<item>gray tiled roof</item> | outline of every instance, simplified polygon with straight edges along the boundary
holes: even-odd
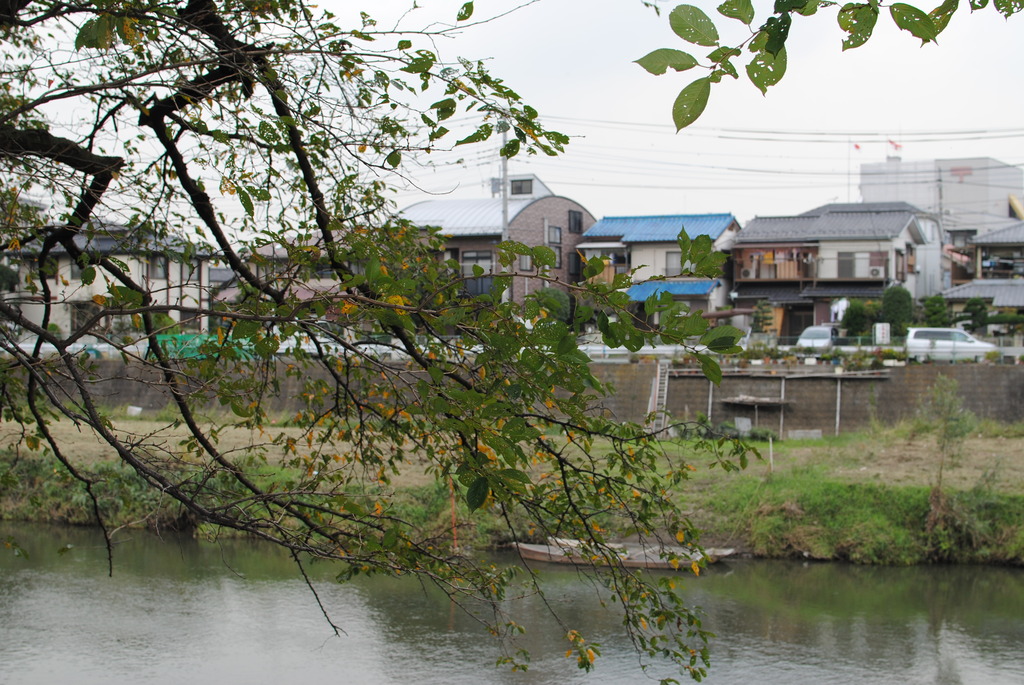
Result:
[[[973,298],[980,298],[991,302],[994,307],[1024,308],[1024,279],[979,279],[947,290],[942,293],[943,297],[948,300],[962,301]]]
[[[1024,244],[1024,221],[999,229],[991,231],[979,236],[972,238],[970,242],[976,245],[1013,245]]]
[[[765,285],[753,283],[738,283],[735,288],[740,298],[766,299],[774,303],[808,303],[812,301],[802,296],[798,286]]]
[[[798,216],[782,217],[756,217],[741,230],[736,243],[785,242],[804,242],[826,240],[867,240],[890,239],[897,237],[910,225],[916,224],[914,208],[906,203],[871,203],[867,204],[837,204],[820,207]]]
[[[861,284],[832,284],[825,286],[808,287],[801,292],[801,296],[815,298],[834,298],[841,297],[866,298],[882,298],[884,291],[884,286],[868,286]]]
[[[850,203],[832,203],[820,206],[802,213],[801,216],[819,216],[823,214],[834,212],[878,212],[905,211],[916,215],[923,213],[918,207],[902,201],[886,202]]]

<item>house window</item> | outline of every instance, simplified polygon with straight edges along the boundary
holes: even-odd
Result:
[[[886,252],[875,251],[869,253],[869,259],[868,278],[883,278],[887,276],[888,256]]]
[[[82,267],[80,263],[76,260],[72,259],[70,263],[70,276],[72,280],[80,280],[82,273]]]
[[[574,234],[578,234],[582,233],[583,216],[581,211],[573,210],[568,210],[568,231]]]
[[[212,284],[221,284],[231,281],[235,276],[234,272],[231,268],[225,267],[210,267],[209,272],[209,279]]]
[[[852,252],[838,252],[838,268],[837,277],[846,279],[855,278],[856,253]]]
[[[532,179],[526,179],[524,180],[512,180],[510,183],[510,191],[511,195],[532,195]]]
[[[471,296],[476,296],[489,293],[493,286],[493,276],[487,276],[475,277],[474,266],[480,266],[486,274],[492,272],[493,256],[490,251],[466,251],[461,254],[462,275],[467,278],[463,285],[467,293]]]
[[[582,276],[582,259],[579,253],[574,250],[569,253],[567,259],[568,263],[567,265],[568,277],[570,281],[576,282],[581,280]]]
[[[532,257],[529,255],[520,255],[519,260],[519,269],[522,271],[529,271],[533,269],[532,262]]]
[[[562,267],[562,252],[560,247],[555,247],[557,248],[552,248],[555,256],[554,267],[557,269]]]
[[[562,228],[558,226],[548,226],[548,242],[551,244],[561,244],[562,240]]]
[[[148,264],[148,278],[152,280],[166,280],[168,277],[168,258],[164,255],[155,255],[150,257]]]
[[[665,265],[665,275],[668,277],[680,276],[682,273],[681,259],[682,255],[681,251],[670,251],[665,253],[666,264]]]
[[[471,277],[474,276],[474,266],[479,265],[487,273],[492,271],[493,257],[491,251],[467,251],[462,254],[461,262],[463,275]]]

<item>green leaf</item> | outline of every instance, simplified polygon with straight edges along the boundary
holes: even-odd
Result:
[[[586,263],[583,269],[583,274],[584,280],[588,280],[602,273],[606,266],[605,260],[600,257],[591,257]]]
[[[860,46],[867,42],[871,36],[878,17],[877,7],[871,4],[855,4],[851,3],[844,6],[840,11],[837,18],[841,29],[850,35],[843,42],[843,50],[852,49]]]
[[[706,345],[711,351],[722,352],[729,351],[736,347],[737,341],[743,336],[743,332],[734,327],[722,325],[709,329],[701,338],[700,343]]]
[[[410,61],[410,63],[400,69],[400,71],[413,74],[422,74],[428,72],[434,65],[436,61],[436,57],[432,55],[419,54],[421,55]]]
[[[401,163],[402,155],[399,150],[394,150],[386,157],[385,162],[393,168],[397,167]]]
[[[400,40],[397,45],[399,50],[408,50],[413,46],[412,41],[408,40]]]
[[[543,246],[538,246],[532,250],[532,256],[534,263],[538,266],[542,266],[553,267],[555,263],[555,253],[551,248],[541,245]]]
[[[708,330],[709,322],[701,316],[697,314],[691,314],[683,316],[676,317],[673,322],[677,324],[677,328],[674,332],[684,339],[704,334]]]
[[[521,143],[517,138],[513,138],[506,143],[500,150],[499,154],[503,157],[510,158],[514,156],[519,152]]]
[[[766,50],[758,53],[746,66],[746,70],[749,80],[765,95],[767,88],[776,84],[781,80],[785,73],[787,64],[787,57],[784,47],[777,55],[773,55]]]
[[[698,64],[697,60],[687,52],[665,48],[656,50],[634,62],[638,64],[650,73],[657,75],[663,75],[670,67],[678,72],[685,71],[694,67]]]
[[[474,10],[474,3],[471,1],[463,4],[459,11],[457,15],[457,21],[465,21],[469,19],[472,15]]]
[[[768,39],[765,45],[764,49],[771,54],[776,55],[784,49],[786,40],[788,35],[792,20],[790,15],[787,13],[779,16],[769,18],[762,27],[762,31],[768,34]]]
[[[750,25],[756,15],[751,0],[727,0],[717,8],[718,12],[726,17],[740,20],[743,24]]]
[[[457,102],[452,98],[447,98],[431,105],[431,109],[437,110],[438,121],[442,121],[449,118],[455,114],[457,110]]]
[[[669,20],[672,30],[682,39],[695,44],[705,46],[713,46],[718,43],[719,37],[717,30],[714,24],[702,10],[692,5],[678,5],[670,14]]]
[[[466,144],[480,142],[488,139],[493,132],[493,128],[491,124],[482,124],[476,131],[465,138],[456,142],[455,146]]]
[[[805,5],[807,4],[807,0],[775,0],[773,11],[774,13],[779,14],[801,9]]]
[[[945,0],[943,4],[931,11],[929,15],[933,22],[939,34],[945,29],[953,14],[959,6],[961,0]]]
[[[505,479],[509,479],[517,481],[524,484],[531,484],[531,478],[525,473],[516,469],[503,469],[497,473],[498,475]]]
[[[708,355],[704,354],[695,354],[701,366],[704,376],[717,385],[721,383],[723,375],[720,367],[716,360]]]
[[[81,282],[85,285],[89,285],[93,283],[95,279],[96,273],[96,269],[92,266],[87,266],[82,269],[81,274]]]
[[[254,205],[250,196],[245,190],[239,187],[236,190],[238,198],[247,214],[250,218],[254,216]]]
[[[242,418],[250,418],[253,414],[253,409],[249,407],[249,405],[243,403],[243,401],[239,399],[233,399],[230,403],[230,408],[234,414]]]
[[[76,36],[75,45],[76,51],[85,48],[101,49],[105,50],[111,47],[114,41],[114,26],[110,16],[106,15],[101,15],[84,23]]]
[[[996,9],[999,12],[1008,18],[1014,14],[1024,9],[1024,4],[1022,4],[1021,0],[994,0],[993,5]]]
[[[466,502],[471,512],[481,507],[485,502],[490,493],[490,486],[487,478],[483,476],[479,476],[469,487],[466,496]]]
[[[691,83],[682,90],[675,100],[673,107],[673,120],[678,131],[688,126],[698,119],[705,109],[709,99],[711,88],[711,80],[708,76]]]
[[[922,44],[935,41],[939,32],[931,18],[920,9],[904,3],[895,3],[890,8],[890,14],[898,27],[909,32],[916,37],[922,39]]]

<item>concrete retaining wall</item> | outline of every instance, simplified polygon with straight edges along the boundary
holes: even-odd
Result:
[[[886,424],[913,416],[940,374],[957,380],[964,406],[980,417],[1003,422],[1024,422],[1024,366],[969,364],[928,364],[893,368],[877,372],[829,374],[830,367],[810,371],[803,367],[779,367],[773,372],[726,371],[721,385],[715,386],[697,372],[674,371],[669,380],[666,408],[675,421],[694,421],[700,416],[710,416],[712,422],[735,421],[736,417],[749,418],[752,424],[768,428],[785,437],[792,431],[814,431],[825,435],[868,427],[873,417]],[[615,416],[640,421],[647,412],[650,388],[642,385],[654,378],[656,363],[640,364],[594,364],[595,373],[629,392],[620,392],[608,403],[615,408]]]
[[[666,408],[675,421],[694,421],[700,416],[709,416],[714,424],[748,417],[754,425],[769,428],[786,438],[793,431],[814,431],[825,435],[867,427],[873,418],[888,424],[913,416],[940,374],[956,379],[965,406],[980,417],[1008,423],[1024,421],[1024,366],[969,364],[932,364],[900,367],[873,372],[837,374],[827,373],[831,368],[775,367],[774,372],[726,371],[720,386],[715,386],[696,371],[674,370],[669,378]],[[642,421],[649,410],[652,388],[657,375],[657,362],[593,364],[592,370],[600,380],[614,388],[614,393],[602,401],[602,409],[610,416],[621,420]],[[106,406],[137,405],[150,412],[167,406],[170,397],[150,369],[127,366],[118,361],[101,361],[103,379],[91,388]],[[298,410],[302,378],[281,377],[281,396],[279,411]],[[211,409],[220,404],[211,396]]]

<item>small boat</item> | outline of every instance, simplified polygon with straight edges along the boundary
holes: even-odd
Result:
[[[706,548],[703,555],[687,548],[662,546],[656,547],[625,543],[612,543],[603,545],[604,553],[587,550],[581,541],[563,538],[548,538],[548,544],[514,543],[513,546],[524,560],[566,564],[594,566],[614,564],[629,568],[663,569],[668,570],[689,569],[694,561],[704,560],[708,563],[715,563],[720,559],[734,554],[735,550],[731,548]],[[676,559],[665,558],[673,553]]]

